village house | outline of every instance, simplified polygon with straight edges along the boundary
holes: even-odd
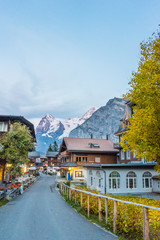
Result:
[[[119,128],[119,130],[114,134],[119,137],[119,144],[114,144],[114,148],[119,150],[119,152],[116,164],[105,164],[93,165],[87,164],[89,165],[84,166],[87,170],[87,185],[92,189],[96,189],[103,193],[113,193],[117,194],[118,193],[122,194],[127,193],[145,193],[154,191],[156,188],[156,192],[160,191],[160,184],[158,179],[154,177],[158,173],[154,169],[156,162],[149,162],[145,159],[139,159],[129,150],[125,152],[120,144],[121,137],[125,131],[129,131],[129,122],[128,118],[134,114],[133,109],[134,103],[128,101],[126,104],[126,109],[124,119],[122,120],[122,124]],[[159,185],[159,190],[158,188]]]
[[[54,167],[59,165],[60,163],[60,159],[58,159],[58,152],[52,151],[47,151],[46,156],[48,164],[48,167]]]
[[[12,129],[12,124],[16,122],[20,122],[22,124],[26,125],[29,129],[33,138],[33,141],[36,142],[36,138],[35,134],[34,125],[22,116],[4,115],[0,115],[0,137],[4,136],[6,133]],[[10,164],[6,163],[7,162],[1,159],[0,162],[0,182],[2,182],[2,180],[8,181],[9,180],[8,177],[9,177],[8,173],[8,169],[10,166]],[[23,172],[26,172],[26,166],[22,166]]]
[[[119,139],[119,143],[114,145],[116,149],[119,149],[119,159],[118,163],[129,163],[135,161],[135,162],[139,161],[135,154],[130,151],[130,149],[126,151],[123,151],[123,149],[121,145],[120,144],[121,138],[124,132],[129,130],[129,123],[130,125],[128,118],[134,114],[133,111],[133,106],[135,106],[135,104],[129,101],[127,103],[126,101],[126,106],[125,115],[123,119],[122,118],[122,123],[119,128],[117,132],[115,134],[118,138]],[[144,159],[142,159],[140,160],[144,162]]]
[[[89,164],[116,164],[117,162],[117,156],[118,150],[114,148],[114,143],[110,140],[103,139],[83,138],[73,138],[65,137],[61,145],[59,153],[59,157],[61,160],[61,164],[59,165],[61,168],[61,176],[63,176],[70,180],[86,181],[87,179],[87,171],[85,167],[84,169],[84,165]]]
[[[29,165],[29,169],[28,169],[31,174],[36,175],[34,174],[38,173],[39,170],[41,166],[40,152],[36,151],[33,151],[28,153],[28,157],[30,160]]]

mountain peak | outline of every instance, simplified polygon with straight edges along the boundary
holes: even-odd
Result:
[[[51,114],[47,113],[44,118],[50,119],[54,119],[54,118]]]
[[[120,98],[115,97],[111,99],[106,103],[106,107],[107,105],[116,104],[121,104],[119,105],[123,104],[122,105],[126,102],[125,99],[121,98]]]
[[[93,107],[89,109],[80,119],[86,120],[92,116],[93,114],[98,108],[94,107]]]
[[[47,113],[41,120],[39,124],[36,129],[36,133],[38,145],[38,147],[37,149],[41,152],[45,152],[47,149],[50,143],[52,144],[56,140],[59,146],[62,141],[63,137],[68,137],[70,132],[75,128],[83,123],[89,118],[90,118],[93,113],[98,109],[94,107],[93,107],[87,111],[82,117],[72,118],[66,119],[68,120],[63,119],[59,120],[59,119],[53,117],[51,114]]]

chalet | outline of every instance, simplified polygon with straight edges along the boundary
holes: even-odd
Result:
[[[84,165],[89,164],[116,164],[117,162],[117,156],[118,150],[114,148],[114,143],[110,140],[103,139],[83,138],[73,138],[65,137],[61,145],[59,153],[59,157],[61,160],[61,164],[59,165],[61,168],[61,176],[65,177],[69,180],[74,179],[72,180],[86,181],[87,177],[87,172],[85,168],[84,169]]]
[[[33,141],[36,141],[35,131],[34,129],[34,125],[22,116],[4,115],[0,115],[0,137],[4,136],[6,133],[12,129],[12,124],[16,122],[20,122],[22,124],[26,125],[29,129],[33,138]],[[5,180],[3,179],[7,180],[8,176],[8,167],[10,167],[8,163],[5,162],[7,161],[1,160],[0,163],[0,181]],[[24,169],[26,168],[25,166]]]
[[[51,167],[58,166],[60,164],[60,160],[58,158],[58,152],[52,151],[47,151],[46,155],[48,163],[48,166]]]

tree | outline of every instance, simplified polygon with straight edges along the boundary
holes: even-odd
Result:
[[[53,150],[52,145],[50,143],[48,150],[50,152],[54,151]]]
[[[11,172],[14,177],[16,177],[17,173],[20,173],[21,169],[21,165],[28,163],[29,159],[28,158],[28,152],[32,149],[34,145],[33,143],[33,139],[29,130],[26,125],[21,125],[23,124],[17,122],[12,124],[12,130],[6,133],[0,140],[1,147],[0,152],[0,158],[2,162],[3,160],[3,172],[2,181],[4,180],[4,176],[5,164],[10,162],[11,166]]]
[[[53,147],[53,151],[58,152],[58,145],[56,141],[54,141]]]
[[[131,118],[129,115],[129,120],[130,124],[129,128],[130,130],[125,133],[120,141],[125,151],[130,148],[132,152],[135,152],[138,158],[145,158],[151,162],[155,158],[159,164],[160,162],[160,32],[158,32],[153,34],[151,38],[146,42],[141,42],[141,56],[137,72],[132,73],[132,78],[129,84],[131,88],[128,92],[124,97],[132,102],[136,104],[133,109],[134,114]]]

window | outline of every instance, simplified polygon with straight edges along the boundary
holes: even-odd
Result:
[[[81,156],[83,157],[79,156],[77,157],[76,158],[76,162],[81,162],[84,161],[82,162],[87,162],[87,157],[83,156]]]
[[[125,158],[123,149],[121,149],[121,160],[125,160],[123,159]]]
[[[99,182],[98,187],[101,188],[101,179],[99,179]]]
[[[0,132],[7,132],[8,128],[8,123],[6,122],[0,122]]]
[[[75,177],[82,177],[82,171],[75,171]]]
[[[160,181],[158,181],[158,188],[160,188]]]
[[[132,188],[130,189],[134,188],[137,188],[137,177],[135,173],[136,172],[131,171],[127,174],[126,179],[126,188]]]
[[[89,169],[89,175],[92,175],[93,174],[91,169],[90,171]]]
[[[144,157],[140,159],[142,160],[141,161],[144,163],[146,162],[145,159],[145,157]]]
[[[113,171],[109,176],[109,189],[116,189],[120,188],[120,175],[117,171]]]
[[[133,158],[137,158],[136,152],[133,153]]]
[[[149,172],[144,172],[142,180],[143,182],[143,188],[152,188],[152,174]]]
[[[91,185],[93,185],[93,177],[91,177]]]
[[[99,162],[98,163],[100,162],[100,157],[95,157],[95,162]]]
[[[126,159],[129,160],[130,160],[130,149],[126,151]]]
[[[96,182],[97,180],[97,187],[101,188],[101,176],[100,171],[96,171],[96,175],[97,179]]]

